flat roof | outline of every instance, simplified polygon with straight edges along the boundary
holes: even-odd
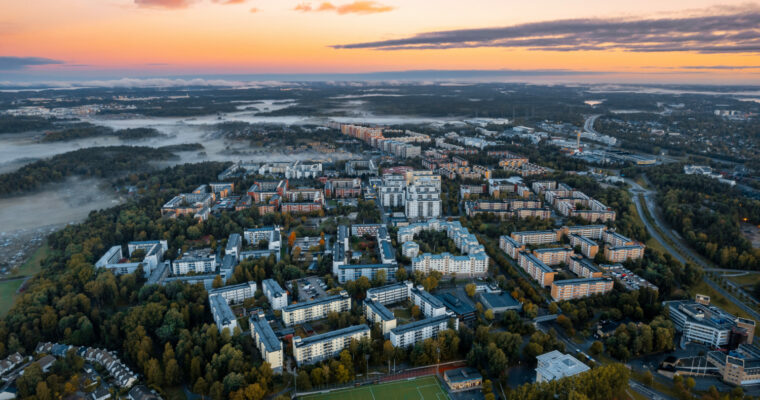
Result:
[[[451,310],[458,315],[462,315],[476,312],[475,311],[475,308],[467,302],[456,296],[450,293],[446,293],[439,295],[435,295],[447,308]]]
[[[422,300],[428,303],[433,307],[440,308],[444,307],[444,304],[437,298],[425,290],[421,290],[417,288],[412,288],[411,291],[414,294],[416,294],[422,298]]]
[[[499,238],[511,243],[513,246],[520,247],[522,244],[518,242],[513,238],[511,236],[505,235],[503,235]]]
[[[559,286],[560,285],[578,284],[585,283],[595,283],[601,281],[611,281],[611,278],[599,277],[597,278],[582,278],[562,280],[555,280],[553,283]]]
[[[365,331],[369,332],[369,327],[365,324],[360,324],[320,334],[304,338],[303,338],[298,342],[293,341],[294,347],[302,347],[307,346],[321,342],[331,340],[337,337],[351,335]]]
[[[253,330],[257,332],[267,351],[270,352],[282,350],[282,342],[278,339],[270,325],[266,319],[258,316],[260,315],[254,315],[249,320]]]
[[[549,234],[556,235],[557,233],[556,231],[552,230],[540,230],[536,231],[521,231],[511,233],[514,234],[521,236],[532,234]]]
[[[402,289],[407,291],[408,285],[404,282],[399,282],[387,285],[369,289],[367,291],[367,297],[371,294],[381,293],[389,291]]]
[[[447,315],[440,315],[438,316],[424,319],[399,326],[391,330],[392,333],[398,335],[402,334],[406,332],[415,330],[429,326],[437,325],[443,322],[448,322],[450,317]]]
[[[385,321],[390,321],[395,319],[395,315],[382,304],[374,301],[370,299],[365,299],[364,302],[367,306],[371,308],[373,312],[377,314]]]
[[[444,374],[446,380],[453,382],[464,382],[474,380],[482,380],[482,376],[475,368],[469,367],[454,369],[445,371]]]
[[[594,264],[593,263],[593,262],[587,259],[580,257],[571,257],[571,259],[579,263],[584,267],[594,272],[602,272],[599,267]]]
[[[567,226],[568,231],[582,230],[591,229],[603,229],[603,230],[607,227],[604,225],[598,224],[600,225],[585,225]]]
[[[561,353],[555,349],[554,351],[540,355],[536,357],[539,365],[536,369],[537,373],[539,373],[548,380],[552,380],[575,375],[590,370],[589,367],[570,355]]]
[[[285,307],[282,311],[294,311],[303,308],[307,308],[322,304],[326,304],[331,303],[336,301],[340,301],[348,297],[338,294],[334,295],[316,299],[310,301],[291,304]]]
[[[564,252],[573,252],[572,248],[566,247],[559,247],[555,248],[542,248],[534,250],[534,252],[539,253],[543,253]]]
[[[509,294],[505,292],[499,294],[491,293],[481,293],[480,296],[486,304],[483,304],[493,308],[516,307],[520,306],[520,303]]]
[[[571,236],[588,244],[594,246],[598,246],[598,243],[584,236],[582,236],[574,233],[569,236]]]
[[[528,259],[531,263],[535,265],[543,271],[543,272],[548,273],[554,272],[554,270],[543,262],[537,258],[532,253],[528,253],[528,252],[523,251],[519,253],[524,257]]]
[[[644,246],[639,244],[636,244],[632,245],[614,246],[610,246],[609,249],[612,250],[620,250],[635,249],[639,248],[640,249],[644,248]]]
[[[279,284],[273,279],[269,278],[262,281],[262,286],[267,289],[267,290],[275,293],[276,294],[285,294],[285,292]]]
[[[211,294],[209,298],[210,305],[213,313],[220,316],[223,323],[226,323],[237,320],[235,316],[228,304],[226,300],[220,295],[216,294]]]
[[[209,290],[208,293],[209,295],[231,291],[235,290],[242,289],[249,287],[252,283],[255,288],[255,281],[248,281],[250,282],[246,282],[238,284],[226,286],[224,286],[217,288]]]

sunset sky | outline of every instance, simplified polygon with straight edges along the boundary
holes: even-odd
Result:
[[[0,3],[0,81],[73,80],[252,74],[350,74],[389,71],[430,70],[493,70],[530,71],[529,76],[564,75],[567,81],[584,80],[633,82],[760,83],[760,3],[742,1],[678,0],[658,1],[544,0],[522,1],[500,0],[381,0],[377,1],[203,0],[25,0]]]

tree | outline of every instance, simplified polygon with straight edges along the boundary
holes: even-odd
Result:
[[[165,367],[165,384],[171,386],[178,384],[182,378],[181,371],[176,359],[172,358],[168,362]]]
[[[412,306],[410,314],[411,314],[412,318],[417,319],[420,315],[421,314],[420,307],[417,305],[413,305],[415,306]]]
[[[387,274],[385,270],[381,269],[376,274],[372,282],[373,286],[380,286],[386,283],[387,279]]]
[[[160,365],[157,359],[151,358],[148,362],[145,368],[145,373],[148,383],[155,388],[161,388],[163,381],[163,373],[161,369]]]
[[[396,272],[396,277],[397,281],[402,282],[406,280],[407,278],[407,272],[405,268],[403,267],[399,267]]]
[[[222,287],[224,284],[221,275],[216,275],[212,283],[212,288],[214,288],[214,289]]]
[[[312,386],[311,381],[309,375],[306,371],[302,370],[298,373],[297,381],[298,385],[298,389],[303,391],[307,391],[312,389]]]
[[[603,345],[601,341],[594,341],[591,346],[590,345],[589,351],[592,355],[597,356],[601,354],[603,350]]]
[[[206,394],[208,390],[208,386],[205,380],[201,377],[196,380],[196,381],[192,388],[193,392],[202,396]]]
[[[288,246],[292,248],[295,242],[296,238],[296,232],[292,230],[288,237]]]
[[[470,283],[465,286],[465,290],[468,296],[472,298],[474,298],[474,297],[476,293],[477,287],[474,283]]]
[[[492,309],[489,309],[485,311],[484,316],[486,320],[490,322],[494,320],[494,313]]]

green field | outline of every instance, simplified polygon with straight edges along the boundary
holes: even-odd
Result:
[[[450,400],[450,398],[439,382],[437,378],[433,376],[429,376],[411,380],[405,380],[387,383],[340,390],[327,393],[315,394],[304,396],[299,396],[300,399],[309,400],[382,400],[386,399],[399,400]]]
[[[5,315],[9,310],[13,304],[15,297],[16,292],[23,282],[23,279],[15,279],[17,280],[5,281],[0,281],[0,316]]]

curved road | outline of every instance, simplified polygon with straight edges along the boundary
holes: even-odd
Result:
[[[645,189],[635,182],[627,178],[626,181],[631,187],[630,191],[638,213],[651,236],[656,240],[676,259],[685,264],[687,261],[682,254],[684,254],[704,269],[713,269],[698,255],[685,245],[673,234],[666,228],[667,226],[659,217],[655,211],[655,205],[651,195],[656,193]],[[709,286],[734,303],[748,314],[757,320],[760,320],[760,314],[756,311],[725,290],[712,280],[705,276],[704,280]],[[663,228],[662,232],[669,237],[672,242],[676,244],[683,253],[677,251],[665,241],[657,230],[653,227],[652,222]],[[644,198],[644,204],[654,221],[650,221],[647,215],[643,212],[643,208],[640,201],[639,194]]]

